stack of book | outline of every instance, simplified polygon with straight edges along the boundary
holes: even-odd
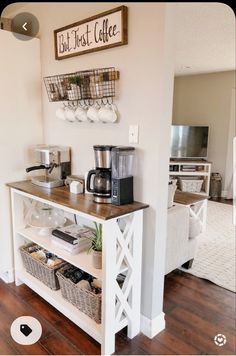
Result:
[[[83,251],[87,249],[89,249],[93,235],[94,231],[92,229],[75,224],[73,224],[68,226],[59,228],[52,231],[52,242],[56,245],[66,250],[72,254],[76,254]]]

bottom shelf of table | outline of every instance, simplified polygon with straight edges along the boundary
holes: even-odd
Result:
[[[97,341],[100,343],[102,342],[102,329],[101,324],[96,323],[96,322],[87,316],[87,315],[80,311],[74,306],[63,298],[61,294],[60,290],[54,291],[49,288],[37,279],[30,274],[24,269],[22,269],[16,273],[16,278],[20,281],[24,283],[54,307],[68,318],[87,333]]]

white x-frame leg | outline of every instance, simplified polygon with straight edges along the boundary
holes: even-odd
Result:
[[[102,305],[102,354],[112,354],[115,350],[115,333],[128,325],[128,337],[133,339],[140,331],[140,311],[141,289],[142,240],[143,222],[143,211],[139,210],[131,214],[119,217],[119,219],[113,219],[103,222],[103,284],[102,288],[103,292]],[[121,288],[116,280],[120,272],[126,276]]]
[[[205,232],[206,228],[207,212],[207,199],[205,199],[203,200],[198,202],[193,205],[191,205],[189,206],[190,212],[190,216],[195,218],[199,219],[201,226],[201,231],[204,232]]]
[[[206,228],[207,214],[207,204],[208,200],[206,199],[205,199],[192,204],[188,204],[188,205],[175,202],[175,205],[185,206],[188,210],[189,209],[190,216],[199,219],[201,226],[201,232],[205,232]]]

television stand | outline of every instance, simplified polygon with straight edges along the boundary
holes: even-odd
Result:
[[[205,196],[209,196],[210,183],[211,169],[211,162],[204,160],[196,160],[180,159],[182,160],[176,159],[171,159],[169,163],[169,174],[170,178],[179,180],[179,178],[196,180],[197,179],[202,179],[203,181],[202,187],[200,192],[193,192],[191,193],[201,194]]]

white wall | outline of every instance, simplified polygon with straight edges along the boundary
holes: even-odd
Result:
[[[4,185],[8,182],[25,179],[25,169],[29,164],[31,156],[29,150],[29,146],[38,143],[42,142],[41,99],[40,70],[40,48],[38,39],[33,39],[29,41],[22,41],[18,40],[9,32],[0,30],[0,45],[2,49],[0,57],[0,75],[1,79],[0,92],[0,160],[1,164],[0,181],[0,275],[8,271],[12,271],[11,229],[10,212],[9,189]]]
[[[180,76],[175,78],[173,108],[173,124],[200,125],[204,125],[209,126],[209,137],[208,158],[212,163],[212,172],[218,172],[223,176],[222,189],[224,189],[225,173],[226,167],[228,140],[228,134],[231,109],[232,90],[235,86],[235,71],[228,71],[226,72],[221,72],[197,75],[185,76]]]
[[[56,119],[55,112],[59,105],[55,103],[49,103],[45,89],[43,87],[43,114],[45,139],[47,143],[57,143],[72,146],[72,157],[73,173],[80,174],[94,167],[93,144],[115,144],[128,145],[128,130],[130,124],[138,124],[140,129],[140,138],[137,147],[137,175],[135,179],[135,198],[150,204],[150,208],[145,212],[143,250],[143,266],[142,309],[143,314],[151,319],[162,313],[166,224],[167,188],[169,148],[169,136],[171,116],[171,108],[173,76],[172,71],[172,57],[167,55],[168,51],[167,34],[167,5],[163,3],[122,3],[129,7],[128,45],[58,61],[54,60],[53,30],[101,12],[121,5],[121,3],[42,3],[29,4],[24,7],[24,11],[29,11],[38,17],[40,24],[42,76],[44,76],[100,67],[113,66],[120,71],[120,79],[117,85],[117,93],[116,102],[120,115],[119,123],[107,125],[79,123],[72,124]],[[8,15],[6,10],[4,16]],[[14,8],[13,4],[9,9]]]

